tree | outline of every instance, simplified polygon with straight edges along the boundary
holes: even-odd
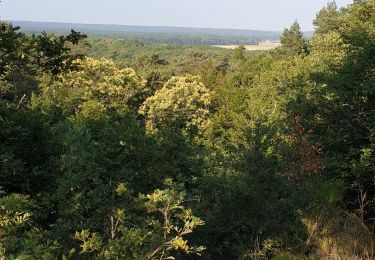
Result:
[[[30,97],[31,93],[37,89],[37,82],[36,75],[42,72],[47,73],[54,76],[62,72],[75,69],[74,60],[85,57],[80,52],[73,53],[72,46],[78,45],[87,36],[73,30],[66,36],[56,36],[52,34],[43,33],[36,35],[29,36],[19,31],[20,27],[15,27],[10,23],[0,21],[0,98],[16,103],[18,107],[25,104]]]
[[[155,92],[154,96],[148,98],[139,109],[139,113],[145,117],[146,121],[146,128],[151,132],[156,132],[157,130],[165,128],[170,129],[174,129],[178,131],[185,130],[189,133],[199,132],[205,129],[209,123],[209,113],[212,100],[212,91],[209,90],[200,82],[198,77],[188,75],[184,77],[173,77],[165,84],[163,88]]]
[[[44,244],[43,237],[45,236],[45,232],[36,225],[36,218],[33,214],[37,214],[37,206],[34,201],[31,200],[29,196],[17,194],[4,194],[4,192],[0,190],[0,259],[20,259],[53,258],[53,252],[56,248],[56,244],[51,241]]]
[[[281,43],[283,48],[287,55],[292,56],[300,55],[308,53],[307,52],[307,47],[306,42],[303,37],[299,23],[296,20],[291,26],[289,29],[285,28],[280,38]]]
[[[313,23],[315,27],[315,34],[323,34],[331,32],[339,32],[340,27],[343,20],[344,12],[344,10],[338,10],[337,6],[335,1],[331,1],[317,13],[316,17]]]
[[[72,115],[77,114],[85,107],[85,102],[91,102],[95,100],[99,106],[108,111],[113,108],[118,112],[124,112],[128,110],[137,108],[144,90],[144,81],[130,68],[118,69],[113,62],[105,59],[97,60],[89,58],[88,59],[76,61],[74,64],[78,70],[64,73],[56,78],[46,77],[44,81],[40,83],[40,95],[33,99],[34,107],[38,107],[46,111],[54,108],[58,108],[66,115]]]
[[[186,192],[179,187],[170,180],[166,180],[169,187],[163,190],[154,190],[151,194],[141,195],[135,201],[140,201],[144,203],[141,207],[146,209],[149,217],[141,216],[140,218],[143,223],[139,226],[135,225],[130,225],[131,215],[127,214],[126,209],[117,209],[111,217],[111,228],[110,236],[106,238],[97,233],[93,233],[88,230],[76,231],[75,238],[80,241],[81,254],[95,256],[98,258],[121,258],[144,259],[174,259],[173,255],[180,253],[185,254],[199,254],[204,250],[203,246],[195,247],[190,245],[185,237],[193,232],[193,230],[205,223],[199,218],[194,216],[190,209],[185,208],[186,202]],[[124,196],[128,195],[125,185],[121,184],[116,189],[117,196]]]
[[[326,75],[324,82],[329,86],[329,90],[334,94],[336,106],[330,112],[336,114],[333,121],[327,121],[331,124],[326,128],[330,128],[332,133],[337,134],[333,138],[337,140],[342,140],[338,146],[332,148],[336,155],[345,158],[346,165],[345,174],[345,180],[353,187],[363,189],[370,196],[374,197],[373,186],[373,177],[375,169],[375,165],[373,160],[369,159],[373,155],[375,125],[374,123],[375,99],[374,82],[375,84],[375,74],[373,69],[375,65],[374,57],[375,53],[375,48],[374,44],[375,36],[375,0],[359,1],[349,7],[340,31],[342,40],[345,45],[346,53],[343,59],[341,66],[337,67],[334,73]]]
[[[375,0],[358,0],[342,12],[332,2],[318,14],[315,22],[318,32],[310,39],[304,40],[297,21],[282,34],[283,48],[245,56],[243,46],[237,49],[237,60],[229,60],[234,51],[204,47],[162,46],[115,40],[95,40],[90,53],[96,57],[113,57],[114,61],[102,59],[74,59],[83,47],[77,45],[79,34],[61,38],[47,34],[28,36],[9,26],[2,33],[0,94],[0,259],[195,259],[201,252],[206,259],[298,259],[323,258],[332,253],[343,259],[374,259],[375,151],[375,72]],[[185,73],[199,73],[202,78]],[[28,98],[33,91],[31,104]],[[174,36],[176,42],[184,41]]]
[[[73,30],[71,32],[68,36],[55,36],[44,32],[39,35],[28,36],[23,33],[19,32],[20,27],[15,27],[10,23],[4,22],[0,22],[0,55],[1,59],[0,64],[0,76],[4,76],[7,71],[15,66],[34,65],[44,71],[55,75],[65,70],[71,69],[73,64],[72,63],[75,59],[84,57],[80,54],[74,55],[70,54],[71,49],[66,45],[69,44],[76,45],[87,36]]]
[[[233,52],[233,57],[235,60],[239,60],[240,61],[244,59],[245,58],[245,54],[246,50],[245,46],[241,45],[237,47],[236,47]]]

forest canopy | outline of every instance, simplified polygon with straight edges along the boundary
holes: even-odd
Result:
[[[176,46],[123,40],[87,38],[85,34],[72,30],[65,36],[43,32],[30,36],[8,22],[0,22],[0,259],[309,259],[374,259],[375,173],[375,0],[364,0],[340,9],[332,1],[318,12],[314,21],[315,31],[311,38],[305,37],[297,21],[284,30],[280,38],[282,45],[274,50],[248,53],[242,45],[231,51],[205,46]]]

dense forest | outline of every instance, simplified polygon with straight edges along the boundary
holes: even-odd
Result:
[[[94,39],[74,30],[65,36],[48,33],[26,34],[10,22],[0,22],[0,259],[347,259],[374,259],[375,173],[375,0],[359,0],[340,10],[332,1],[318,12],[314,21],[315,31],[311,38],[305,38],[297,21],[284,31],[280,38],[282,46],[272,51],[248,52],[241,46],[232,51],[206,46],[180,46],[111,39]]]
[[[118,25],[85,24],[63,23],[29,22],[25,21],[13,21],[13,26],[20,26],[22,31],[29,34],[45,31],[52,32],[59,35],[69,33],[71,29],[87,34],[91,38],[133,40],[141,41],[145,43],[175,44],[182,45],[221,45],[256,44],[262,41],[269,40],[275,41],[279,39],[279,32],[254,30],[226,29],[202,28],[178,27],[156,26],[140,26]]]

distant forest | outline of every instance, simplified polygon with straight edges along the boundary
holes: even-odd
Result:
[[[29,27],[0,21],[0,260],[66,259],[131,260],[237,260],[375,260],[375,0],[361,0],[340,10],[332,1],[318,12],[314,21],[315,29],[313,37],[305,37],[297,21],[280,34],[280,46],[272,50],[251,52],[241,45],[232,50],[209,46],[161,44],[131,40],[87,37],[88,31],[71,25],[73,29],[64,35],[49,33],[56,29],[36,28],[49,31],[29,35]],[[144,35],[163,35],[157,32],[143,31]],[[172,35],[174,28],[161,33]],[[241,37],[215,35],[211,37]]]
[[[198,28],[176,27],[150,26],[107,25],[93,24],[54,23],[44,22],[36,22],[15,21],[11,22],[16,26],[20,26],[25,33],[38,33],[42,31],[52,32],[58,34],[64,34],[69,33],[71,29],[85,33],[92,38],[108,38],[113,39],[136,40],[148,43],[182,44],[193,45],[238,45],[242,44],[247,45],[256,44],[265,40],[275,41],[279,40],[280,32],[253,30],[225,29]],[[309,36],[311,33],[307,33]]]

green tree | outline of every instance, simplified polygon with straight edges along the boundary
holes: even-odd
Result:
[[[343,18],[344,14],[344,10],[338,10],[337,6],[335,1],[331,1],[317,13],[316,17],[313,22],[313,23],[315,27],[315,33],[318,34],[324,34],[330,32],[339,32]]]
[[[148,222],[140,226],[129,225],[130,217],[124,209],[117,209],[116,213],[111,218],[111,236],[107,239],[102,237],[96,233],[92,233],[87,230],[76,232],[75,238],[81,241],[81,254],[93,255],[100,259],[117,258],[148,259],[171,259],[175,255],[183,254],[181,255],[199,254],[204,250],[203,246],[195,247],[190,245],[188,241],[185,237],[193,232],[193,230],[205,223],[199,218],[194,216],[191,210],[186,208],[186,192],[168,180],[170,186],[163,190],[158,189],[147,195],[140,195],[139,200],[143,203],[149,217],[141,216],[142,221]],[[127,192],[124,185],[120,185],[116,190],[118,196],[124,196]]]
[[[237,47],[236,47],[233,52],[233,58],[236,60],[243,60],[245,58],[245,54],[246,50],[245,46],[241,45]]]
[[[72,63],[75,59],[84,57],[81,54],[75,55],[70,54],[71,49],[66,45],[69,43],[73,45],[77,44],[87,36],[73,30],[71,32],[68,36],[55,36],[44,32],[39,35],[28,36],[23,33],[19,32],[20,27],[14,27],[11,23],[1,22],[0,25],[0,54],[1,58],[0,65],[0,76],[2,76],[10,69],[14,66],[29,65],[35,65],[45,71],[53,74],[57,74],[62,71],[72,68]]]
[[[212,92],[205,87],[200,81],[198,77],[188,75],[185,77],[173,77],[165,84],[163,88],[155,92],[154,96],[148,98],[139,109],[139,113],[145,117],[146,121],[146,127],[150,132],[154,132],[160,129],[166,128],[179,130],[185,130],[189,133],[193,133],[201,131],[205,129],[209,123],[209,115],[212,97]]]
[[[73,115],[80,112],[81,109],[85,107],[85,102],[90,102],[94,100],[106,110],[114,109],[118,112],[124,112],[130,109],[136,109],[141,101],[144,89],[144,81],[130,68],[118,69],[113,62],[104,59],[98,60],[88,58],[82,61],[75,61],[78,70],[62,74],[57,79],[48,77],[40,84],[40,95],[33,99],[34,107],[38,107],[45,111],[48,109],[57,108],[61,110],[65,115]]]
[[[305,39],[303,37],[299,23],[296,20],[291,26],[289,29],[285,28],[284,31],[280,37],[280,39],[282,46],[283,50],[285,51],[287,55],[293,56],[305,54],[307,53],[307,47]]]
[[[15,102],[19,102],[18,106],[30,98],[31,92],[36,90],[36,75],[41,72],[45,72],[52,75],[56,75],[64,71],[75,69],[74,60],[85,57],[79,53],[73,53],[72,47],[79,44],[87,36],[73,30],[66,36],[56,36],[52,34],[43,33],[36,35],[29,36],[19,31],[20,27],[15,27],[10,23],[0,21],[0,97]]]

